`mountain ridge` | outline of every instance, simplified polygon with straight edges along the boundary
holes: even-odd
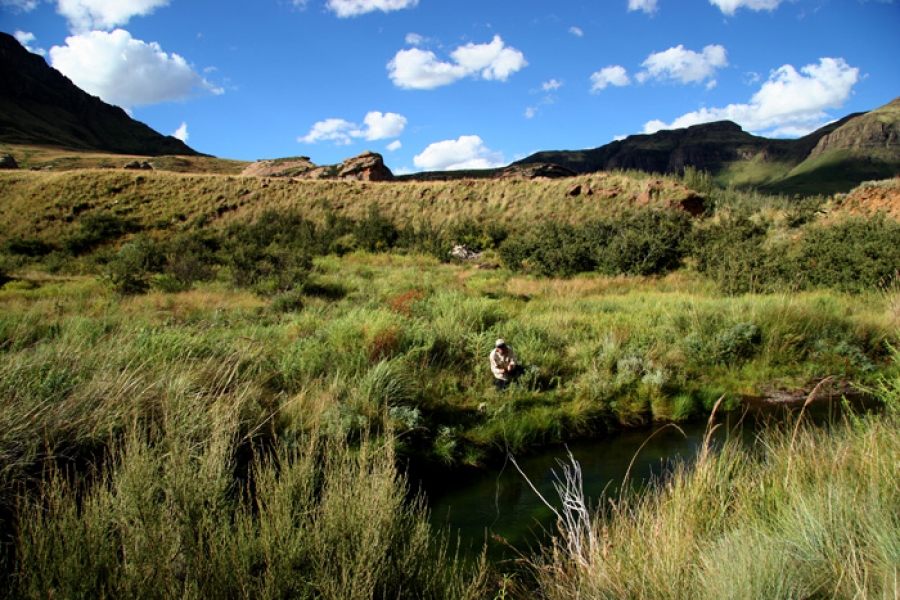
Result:
[[[543,163],[557,164],[579,173],[628,169],[666,174],[680,174],[688,167],[707,172],[721,186],[757,187],[765,191],[787,193],[803,191],[817,193],[846,192],[866,179],[894,177],[900,172],[900,97],[873,111],[850,114],[800,138],[794,139],[767,138],[750,134],[732,121],[721,121],[662,131],[651,134],[638,134],[592,149],[569,151],[542,151],[515,162],[513,167]],[[818,165],[826,166],[832,173],[825,173]]]

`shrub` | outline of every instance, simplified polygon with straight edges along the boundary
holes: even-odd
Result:
[[[366,216],[356,224],[355,231],[356,241],[359,247],[372,252],[388,250],[394,247],[399,235],[397,227],[388,219],[382,215],[376,205],[371,205]]]
[[[835,288],[848,292],[858,292],[868,289],[874,289],[883,284],[896,274],[900,265],[900,224],[882,217],[854,218],[842,223],[830,225],[814,225],[803,232],[799,266],[803,271],[809,285]]]
[[[140,227],[135,220],[108,213],[91,213],[80,220],[80,231],[64,241],[64,247],[72,254],[81,255],[104,243],[113,241],[128,233],[139,231]]]
[[[690,217],[685,213],[673,211],[639,211],[609,222],[593,225],[589,230],[594,234],[586,236],[595,246],[595,255],[598,269],[605,274],[647,275],[661,274],[679,267],[685,252],[684,240],[691,230]]]
[[[713,280],[722,292],[728,294],[738,294],[761,291],[781,280],[784,259],[777,248],[766,248],[767,227],[743,215],[725,218],[719,223],[697,230],[690,240],[691,254],[696,260],[696,269]]]
[[[22,239],[10,240],[5,244],[5,250],[11,254],[33,258],[42,257],[47,255],[56,250],[55,246],[42,240],[35,238],[20,238]]]
[[[580,272],[593,270],[594,264],[591,242],[585,237],[585,230],[566,223],[544,222],[525,234],[508,238],[499,246],[500,257],[510,269],[530,272],[545,276],[570,276]]]
[[[215,267],[218,263],[216,253],[222,244],[215,234],[208,232],[193,232],[177,236],[167,243],[164,250],[166,259],[165,271],[181,284],[183,289],[189,288],[195,281],[206,281],[212,279]]]
[[[105,276],[118,294],[127,295],[140,294],[149,290],[151,274],[158,272],[162,269],[164,258],[160,245],[151,238],[141,235],[122,247],[107,264]]]

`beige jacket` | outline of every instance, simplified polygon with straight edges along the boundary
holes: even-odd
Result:
[[[489,358],[492,372],[495,378],[506,381],[509,379],[508,368],[517,364],[515,354],[512,349],[507,344],[505,353],[501,354],[496,347],[491,352]]]

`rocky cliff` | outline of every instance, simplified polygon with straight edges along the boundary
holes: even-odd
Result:
[[[810,153],[810,158],[820,157],[831,152],[846,151],[865,154],[869,156],[886,154],[895,157],[900,149],[900,97],[886,105],[848,121],[830,133],[822,137]]]

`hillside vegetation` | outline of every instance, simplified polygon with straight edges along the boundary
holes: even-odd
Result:
[[[611,514],[586,510],[580,528],[558,532],[557,544],[531,554],[530,569],[504,573],[453,547],[452,533],[432,530],[413,477],[424,470],[480,468],[539,446],[649,423],[706,419],[716,407],[737,407],[745,396],[790,398],[876,387],[895,377],[900,313],[900,226],[887,211],[898,182],[868,185],[845,197],[795,200],[715,189],[705,174],[690,170],[678,179],[618,171],[557,180],[365,183],[104,169],[0,173],[0,431],[0,534],[3,538],[0,597],[275,598],[680,597],[688,587],[719,598],[730,581],[711,567],[719,547],[736,564],[767,547],[766,570],[746,575],[768,591],[789,567],[792,590],[831,590],[836,597],[875,597],[892,586],[892,545],[873,539],[878,532],[896,540],[888,513],[867,509],[868,522],[840,519],[824,530],[816,524],[831,515],[800,511],[827,486],[844,518],[859,510],[858,481],[887,506],[896,506],[896,486],[882,457],[896,453],[896,420],[858,422],[846,436],[771,438],[772,457],[723,453],[674,478],[676,499],[663,487],[641,500],[622,497]],[[486,357],[498,336],[510,340],[525,372],[505,393],[494,389]],[[827,544],[853,544],[867,540],[857,553],[816,553]],[[455,242],[481,253],[471,262],[449,258]],[[650,549],[636,531],[659,531]],[[812,486],[815,472],[835,477]]]
[[[640,173],[602,173],[574,178],[539,181],[515,179],[501,181],[489,180],[383,183],[328,181],[296,181],[292,179],[222,176],[208,174],[109,170],[79,170],[46,173],[18,171],[0,172],[0,195],[5,199],[0,209],[0,229],[6,237],[36,237],[50,242],[76,231],[81,218],[94,214],[110,214],[135,220],[143,229],[176,230],[204,225],[219,226],[238,221],[249,222],[266,210],[300,210],[306,217],[321,223],[331,213],[358,219],[376,205],[383,216],[401,223],[421,221],[435,224],[470,219],[517,227],[547,220],[577,223],[600,216],[616,214],[638,204],[652,209],[696,196],[695,192],[671,179],[664,180]]]

